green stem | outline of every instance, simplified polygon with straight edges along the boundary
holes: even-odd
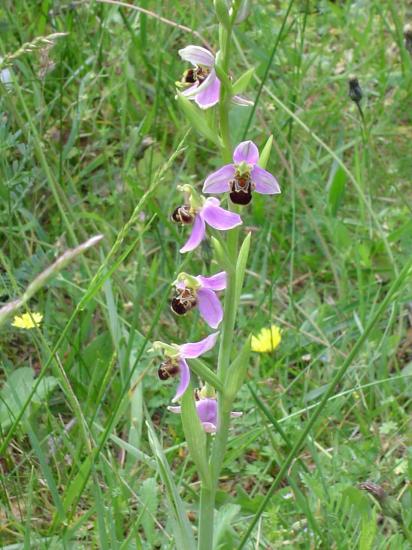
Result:
[[[227,283],[224,307],[224,315],[218,361],[218,376],[224,385],[230,363],[233,342],[235,325],[238,306],[238,298],[236,294],[236,272],[235,268],[237,259],[239,252],[238,244],[239,230],[235,229],[230,232],[228,236],[228,249],[229,257],[232,268],[227,274]],[[223,392],[218,392],[218,413],[219,423],[211,455],[212,483],[217,486],[222,465],[227,442],[230,424],[230,414],[233,400],[226,397]]]
[[[224,457],[229,431],[232,400],[225,397],[223,391],[218,391],[218,414],[219,422],[210,457],[211,487],[201,486],[198,543],[198,550],[213,550],[213,535],[215,494]],[[227,269],[227,285],[225,299],[224,315],[218,361],[218,377],[224,384],[231,357],[237,309],[236,282],[236,272],[235,267],[239,251],[238,246],[239,232],[237,228],[228,232],[228,250],[231,269]],[[232,146],[230,133],[229,114],[231,93],[222,80],[219,104],[219,123],[222,146],[221,152],[223,163],[231,163],[232,155]],[[231,23],[227,29],[220,25],[219,32],[219,44],[221,53],[220,67],[228,75],[230,52],[231,36],[236,15],[240,2],[236,2],[231,18]]]
[[[227,105],[228,102],[225,96],[226,94],[222,92],[221,97],[219,110],[220,114],[220,128],[222,140],[222,157],[224,163],[231,163],[231,155],[232,149],[230,136],[229,123],[229,117]]]
[[[230,99],[231,101],[230,92],[225,87],[222,81],[219,102],[219,109],[220,129],[222,141],[222,159],[224,163],[228,163],[231,161],[232,153],[232,148],[230,134],[229,115]],[[221,53],[222,57],[221,67],[227,74],[228,70],[230,46],[230,42],[232,27],[228,30],[221,28],[219,33]]]
[[[214,515],[214,510],[215,492],[213,488],[208,488],[203,486],[201,489],[200,498],[200,514],[199,523],[198,546],[198,550],[211,550],[213,547],[213,537]]]
[[[218,485],[219,477],[222,467],[229,433],[230,423],[230,414],[232,406],[232,400],[227,399],[221,394],[219,394],[218,404],[219,406],[218,414],[219,420],[218,430],[216,434],[210,461],[212,482],[214,485],[215,490]]]
[[[228,366],[229,366],[234,328],[236,317],[236,275],[235,271],[227,272],[227,284],[224,305],[224,315],[218,359],[218,375],[221,381],[224,381]]]
[[[211,550],[213,541],[213,514],[215,494],[226,448],[230,424],[230,414],[232,402],[225,397],[223,392],[218,391],[218,413],[219,423],[212,449],[210,461],[211,478],[212,488],[201,487],[205,493],[203,500],[201,491],[199,526],[199,550]],[[218,361],[218,378],[224,382],[230,362],[237,308],[236,291],[236,273],[234,269],[227,273],[228,277],[227,282],[222,333]],[[234,236],[231,243],[233,248],[229,258],[236,262],[237,242],[238,238]],[[231,231],[231,236],[237,231]]]

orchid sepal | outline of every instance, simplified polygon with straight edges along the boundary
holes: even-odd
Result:
[[[226,271],[223,271],[209,277],[201,275],[195,277],[181,272],[173,283],[176,289],[176,293],[171,302],[171,308],[174,313],[178,315],[184,315],[193,309],[197,307],[201,316],[211,328],[216,329],[220,324],[223,318],[223,309],[216,292],[226,289],[227,279]]]
[[[174,282],[173,281],[172,285],[178,288],[183,284],[183,286],[194,289],[195,290],[199,289],[202,286],[195,276],[190,275],[184,272],[180,272]]]
[[[174,344],[167,344],[163,342],[159,341],[155,341],[154,343],[153,341],[152,347],[148,350],[151,351],[155,351],[162,350],[164,351],[164,355],[171,358],[175,358],[179,357],[180,352],[179,351],[179,346],[178,346]]]
[[[215,56],[203,47],[191,45],[179,50],[179,55],[186,61],[192,63],[192,68],[185,72],[182,81],[176,87],[182,91],[177,94],[177,99],[185,114],[193,126],[201,133],[216,144],[221,141],[206,122],[196,114],[197,110],[193,106],[187,105],[193,100],[202,111],[217,105],[221,97],[221,86],[223,85],[227,94],[232,100],[240,105],[247,105],[251,103],[238,96],[232,94],[232,84],[227,72],[221,66],[219,53]],[[227,29],[221,24],[220,32],[229,32],[231,17],[226,18],[225,11],[229,14],[223,0],[217,0],[221,9],[221,16],[229,25]]]
[[[198,247],[205,237],[206,235],[206,224],[221,231],[226,231],[234,228],[242,224],[242,220],[239,214],[222,208],[219,200],[213,197],[210,197],[203,201],[203,206],[196,211],[191,234],[187,241],[180,250],[181,253],[185,253],[193,250]]]
[[[196,191],[192,185],[189,184],[177,185],[177,190],[183,192],[187,198],[187,200],[193,210],[201,208],[205,200],[204,198],[200,196],[198,192]]]

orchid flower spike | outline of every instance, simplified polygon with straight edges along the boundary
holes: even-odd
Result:
[[[163,381],[173,377],[180,376],[180,381],[177,390],[172,402],[176,402],[185,392],[190,382],[190,369],[185,359],[197,358],[213,348],[216,342],[219,332],[215,332],[204,339],[198,342],[179,345],[174,344],[170,345],[158,341],[153,343],[153,349],[155,350],[160,348],[164,350],[165,359],[158,369],[158,377]]]
[[[262,194],[279,194],[281,191],[278,182],[274,176],[262,168],[258,166],[259,156],[259,152],[255,144],[251,141],[246,141],[239,144],[236,148],[233,155],[233,164],[226,165],[221,168],[207,177],[203,187],[203,193],[220,193],[229,192],[231,201],[236,204],[244,205],[249,204],[252,199],[252,190]]]
[[[189,99],[194,100],[201,109],[207,109],[217,104],[220,97],[220,89],[221,83],[216,74],[215,68],[215,56],[209,51],[202,47],[191,45],[179,50],[179,54],[182,59],[191,63],[193,67],[184,72],[181,82],[176,84],[180,87],[186,88],[181,93]],[[233,96],[232,101],[241,106],[249,106],[254,103],[240,96]]]
[[[197,306],[201,316],[209,326],[215,329],[219,326],[223,318],[223,309],[219,299],[215,292],[226,289],[226,272],[224,271],[209,277],[205,277],[201,275],[194,277],[183,273],[179,274],[175,282],[173,283],[176,289],[176,293],[171,303],[171,308],[173,312],[179,315],[184,315],[192,309]]]
[[[218,408],[217,399],[205,398],[200,400],[196,402],[196,408],[198,416],[206,433],[214,433],[217,431],[218,423]],[[181,406],[169,406],[168,409],[172,412],[177,414],[181,412]],[[242,415],[242,412],[231,412],[231,417],[238,417]]]
[[[206,223],[212,227],[219,230],[228,230],[242,224],[241,217],[236,213],[231,212],[220,207],[220,201],[215,198],[209,198],[205,200],[203,197],[199,197],[190,186],[184,185],[181,189],[187,192],[189,198],[187,203],[175,209],[171,217],[174,222],[184,225],[193,225],[192,233],[186,243],[180,250],[182,254],[193,250],[198,247],[201,242],[205,237],[206,229]]]

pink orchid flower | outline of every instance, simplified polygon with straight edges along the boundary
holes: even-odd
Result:
[[[180,379],[177,390],[172,402],[176,402],[185,392],[190,382],[190,370],[188,365],[186,359],[197,358],[213,348],[216,342],[219,332],[215,332],[202,340],[194,343],[188,343],[180,345],[170,345],[159,342],[153,343],[153,349],[164,348],[165,359],[158,370],[158,376],[162,381],[179,375]]]
[[[173,312],[179,315],[183,315],[195,307],[199,308],[200,315],[210,327],[217,329],[223,318],[223,308],[215,292],[226,289],[226,272],[224,271],[209,277],[205,277],[201,275],[195,277],[189,276],[184,273],[180,274],[174,284],[176,289],[176,294],[171,303],[171,308]]]
[[[206,433],[214,433],[217,431],[218,423],[218,405],[216,399],[208,398],[204,398],[196,402],[196,408],[198,416]],[[169,406],[168,409],[172,412],[178,414],[182,411],[180,406]],[[240,417],[242,414],[242,412],[231,412],[231,417]]]
[[[219,193],[230,192],[230,198],[234,203],[244,205],[248,204],[252,198],[252,190],[262,194],[279,194],[281,191],[278,183],[275,177],[258,165],[259,157],[259,151],[255,144],[251,141],[246,141],[239,144],[236,148],[233,155],[233,163],[224,166],[207,177],[203,187],[203,193]]]
[[[194,100],[199,107],[204,110],[214,106],[218,103],[220,96],[220,89],[221,83],[216,74],[215,67],[215,56],[209,51],[202,47],[191,45],[179,50],[179,54],[183,60],[187,61],[194,66],[185,72],[180,86],[190,86],[180,93],[185,96],[190,100]],[[232,97],[232,101],[237,104],[243,106],[250,106],[254,103],[238,95]]]
[[[191,45],[179,50],[179,54],[183,60],[190,62],[194,67],[186,72],[182,80],[186,84],[192,84],[189,88],[183,91],[182,94],[192,100],[194,100],[201,109],[206,109],[215,105],[219,101],[220,93],[220,81],[217,76],[214,67],[215,59],[212,53],[202,47]]]
[[[192,232],[188,240],[180,250],[182,254],[193,250],[198,247],[205,237],[206,229],[206,223],[217,230],[228,230],[242,224],[241,217],[237,214],[221,208],[219,200],[211,197],[205,200],[202,206],[197,208],[189,205],[184,205],[178,208],[173,212],[172,217],[173,221],[183,224],[193,224]]]

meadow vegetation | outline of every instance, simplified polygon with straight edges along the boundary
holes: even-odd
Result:
[[[189,183],[200,189],[206,176],[221,165],[213,146],[189,126],[175,98],[176,84],[187,66],[176,53],[189,44],[217,47],[217,25],[212,2],[144,0],[132,3],[144,10],[101,1],[3,0],[0,10],[0,191],[0,306],[20,298],[35,279],[64,253],[68,254],[53,276],[37,286],[17,314],[40,312],[44,318],[31,329],[12,326],[13,315],[0,327],[0,547],[7,548],[176,549],[166,480],[170,470],[195,530],[200,479],[187,450],[180,417],[167,411],[173,389],[157,377],[159,358],[150,352],[152,341],[195,342],[205,335],[194,311],[178,321],[170,310],[171,283],[179,272],[213,273],[212,250],[208,241],[196,257],[178,254],[188,232],[172,223],[169,215],[182,203],[176,186]],[[231,70],[235,79],[252,66],[255,73],[245,94],[257,108],[233,105],[229,117],[233,144],[250,138],[262,149],[269,135],[274,137],[268,168],[279,180],[283,193],[270,201],[256,194],[244,217],[243,235],[250,230],[253,239],[236,328],[240,340],[274,324],[281,328],[281,342],[273,352],[252,354],[247,379],[235,406],[244,416],[233,421],[217,498],[216,549],[255,548],[402,550],[412,549],[412,384],[412,296],[410,263],[412,250],[411,140],[412,38],[403,29],[412,19],[411,4],[394,0],[318,1],[252,1],[248,18],[234,29]],[[335,374],[347,360],[347,370],[273,494],[269,491],[289,452],[302,433]],[[357,77],[363,96],[358,106],[349,96],[349,78]],[[103,236],[84,251],[75,248],[95,235]],[[255,517],[256,528],[246,532]],[[380,316],[368,327],[382,305]]]

